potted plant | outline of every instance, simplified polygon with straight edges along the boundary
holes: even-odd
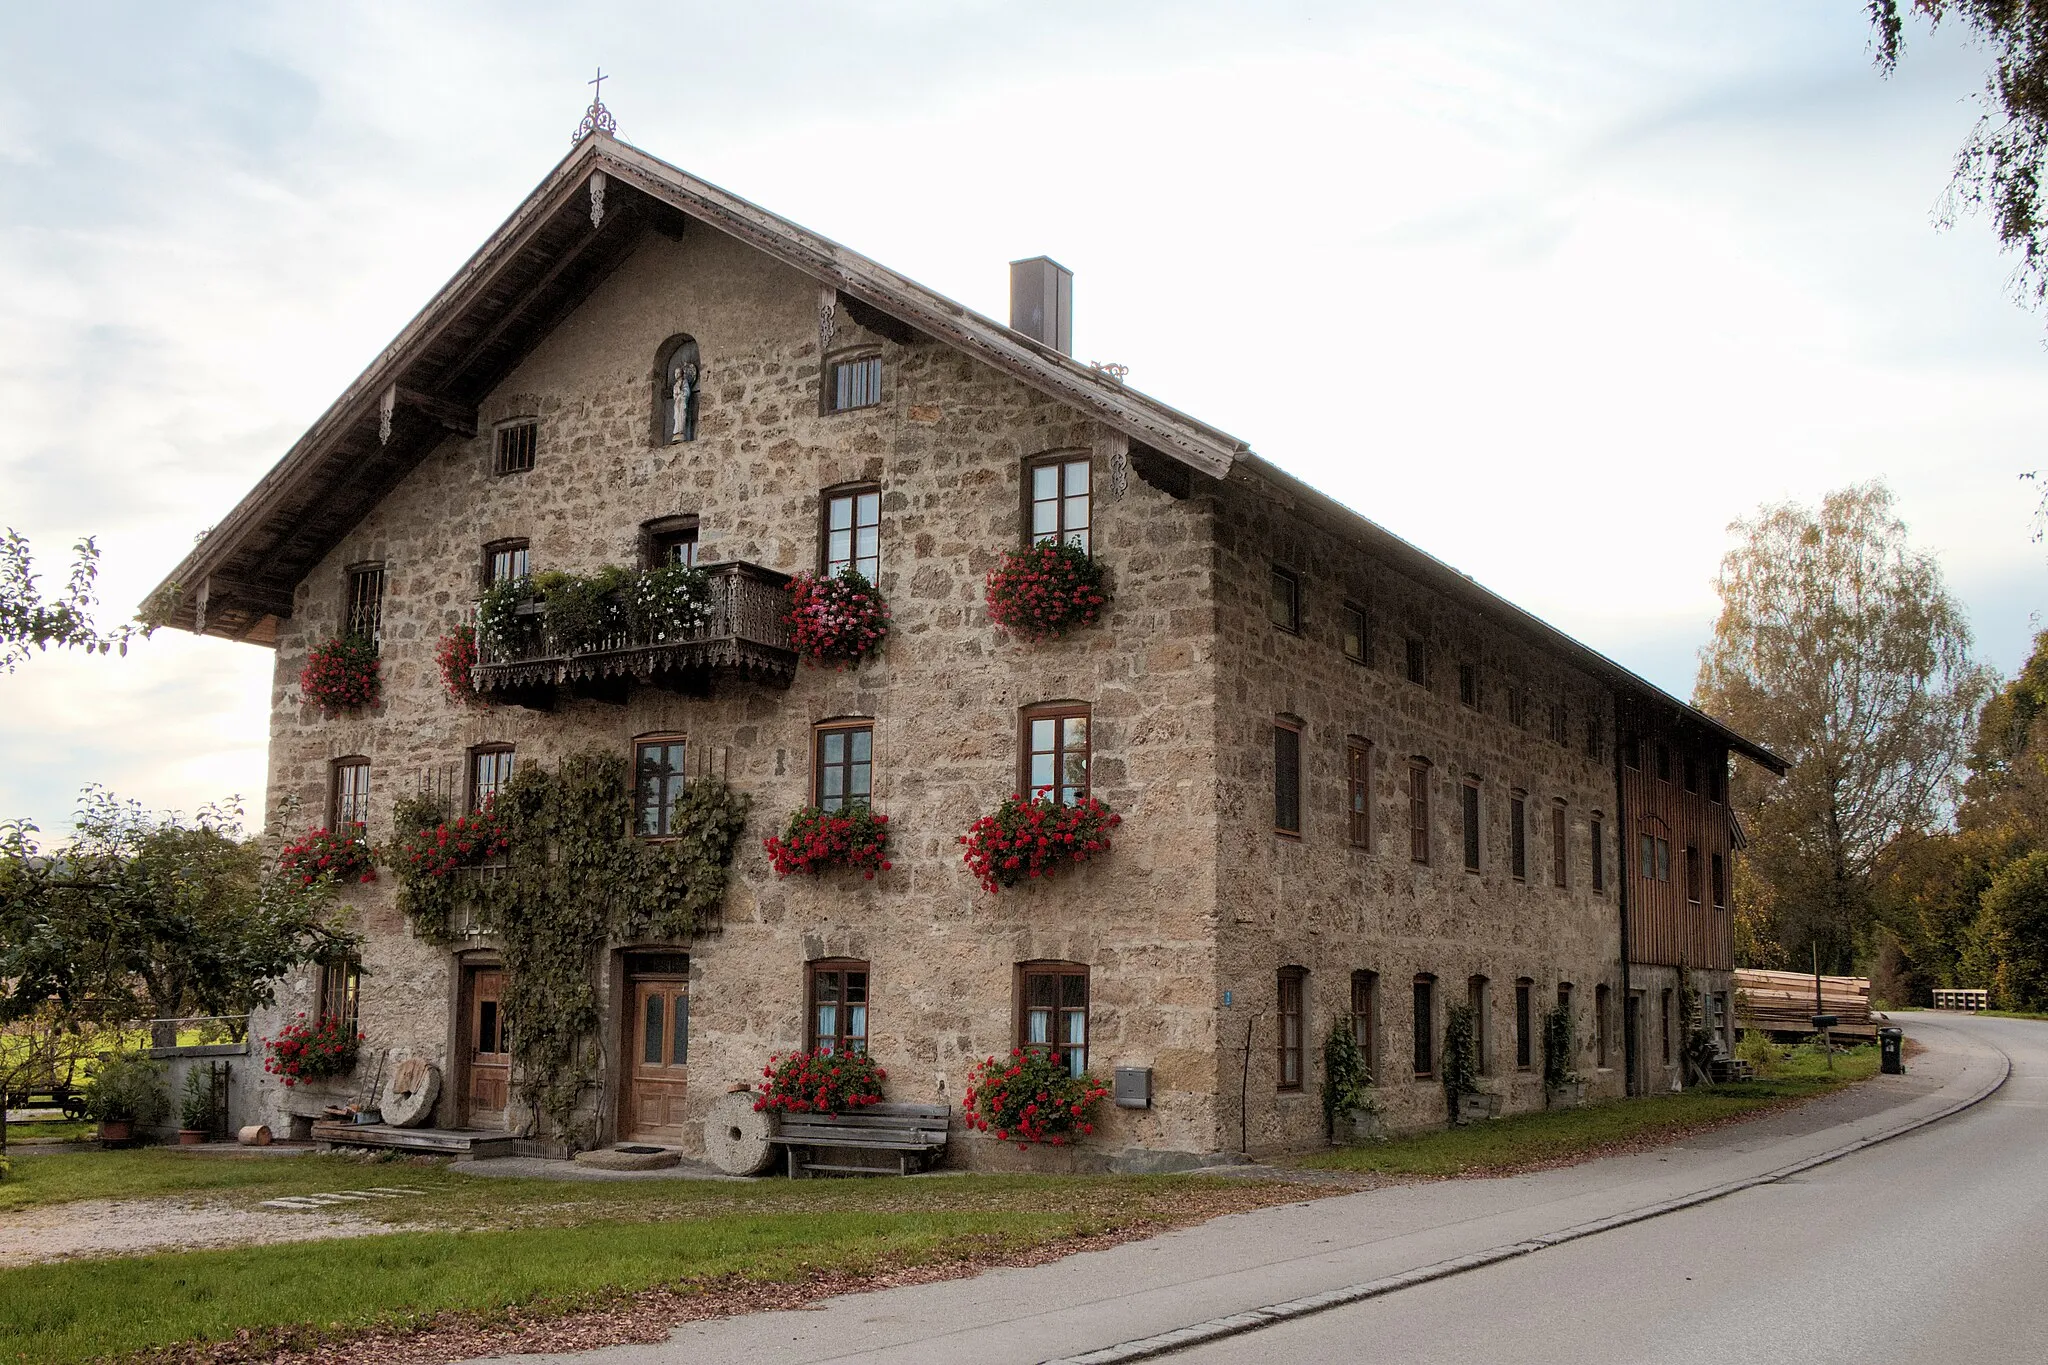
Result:
[[[1016,1141],[1022,1151],[1032,1144],[1062,1146],[1094,1133],[1093,1112],[1111,1092],[1090,1074],[1073,1075],[1062,1054],[1054,1051],[1017,1049],[1004,1059],[991,1056],[970,1068],[962,1118],[968,1127],[993,1135],[999,1141]]]
[[[820,1050],[772,1056],[762,1072],[764,1080],[752,1106],[758,1112],[834,1114],[875,1105],[882,1100],[882,1084],[888,1074],[866,1052]]]
[[[354,1067],[362,1036],[343,1021],[330,1017],[309,1024],[302,1011],[274,1037],[265,1041],[264,1071],[280,1077],[286,1087],[345,1074]]]
[[[808,662],[842,668],[860,663],[877,649],[889,631],[889,611],[878,590],[859,572],[849,567],[827,578],[799,572],[788,584],[790,605],[784,620],[790,631],[792,648]]]
[[[138,1130],[160,1125],[168,1113],[169,1101],[164,1086],[164,1067],[139,1052],[115,1054],[102,1061],[92,1076],[86,1091],[86,1113],[99,1124],[99,1140],[110,1144],[131,1141]]]
[[[181,1125],[178,1132],[179,1145],[197,1145],[205,1141],[211,1131],[213,1116],[212,1095],[201,1084],[200,1072],[196,1066],[187,1073],[180,1109]]]
[[[1068,542],[1043,540],[1024,550],[1007,552],[985,578],[985,601],[991,622],[1014,638],[1027,643],[1048,640],[1096,621],[1109,600],[1101,568],[1084,550]]]
[[[313,647],[299,679],[303,697],[321,708],[328,717],[352,713],[375,705],[380,695],[379,662],[376,643],[361,635],[334,636]]]
[[[992,894],[1026,880],[1050,876],[1063,864],[1082,863],[1110,850],[1110,832],[1120,824],[1122,818],[1093,797],[1084,797],[1072,804],[1061,803],[1048,795],[1029,798],[1012,794],[994,814],[981,817],[957,841],[966,848],[962,858],[984,888]]]
[[[1324,1046],[1323,1102],[1330,1138],[1334,1145],[1349,1146],[1384,1140],[1368,1059],[1356,1041],[1348,1020],[1340,1019],[1334,1023]]]
[[[476,629],[466,624],[458,627],[454,633],[441,637],[436,646],[436,662],[443,681],[444,689],[451,700],[462,706],[477,706],[487,704],[475,690],[473,672],[479,658]]]
[[[869,881],[879,872],[891,870],[892,864],[887,858],[888,816],[874,814],[864,802],[829,811],[811,805],[794,812],[783,834],[764,839],[765,849],[779,878],[799,873],[817,875],[834,866],[860,870]]]
[[[317,828],[288,843],[279,852],[279,871],[303,888],[322,880],[343,883],[369,883],[376,879],[375,854],[368,840],[365,825],[359,821],[346,821],[334,830]]]
[[[1560,1001],[1543,1017],[1543,1047],[1546,1106],[1550,1108],[1575,1108],[1584,1104],[1584,1084],[1574,1068],[1576,1045],[1575,1027],[1569,1004]]]

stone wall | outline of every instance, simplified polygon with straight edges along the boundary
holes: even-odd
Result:
[[[274,689],[269,802],[301,827],[323,820],[331,759],[360,753],[372,759],[372,839],[389,838],[391,805],[425,774],[459,776],[470,745],[510,742],[525,765],[596,747],[627,755],[634,735],[685,733],[693,769],[722,775],[755,801],[719,928],[692,944],[692,1112],[802,1040],[804,961],[826,956],[867,958],[872,972],[871,1049],[891,1074],[891,1098],[959,1100],[968,1064],[1013,1043],[1013,964],[1045,958],[1090,964],[1093,1067],[1154,1066],[1155,1109],[1111,1114],[1100,1144],[1205,1151],[1217,1146],[1213,935],[1216,725],[1208,502],[1175,500],[1137,478],[1114,478],[1120,442],[1069,409],[934,343],[889,343],[838,315],[831,346],[876,345],[883,357],[884,403],[856,412],[820,415],[819,295],[815,284],[694,223],[680,242],[654,235],[481,404],[482,436],[444,441],[302,583],[279,643]],[[816,567],[820,489],[858,479],[883,487],[881,589],[895,616],[882,657],[847,673],[805,668],[789,691],[723,681],[705,698],[640,688],[624,706],[575,700],[548,714],[506,707],[466,710],[443,696],[433,650],[470,610],[486,541],[527,537],[535,571],[633,562],[641,523],[685,512],[701,517],[701,561],[747,560],[787,572]],[[1111,856],[1053,881],[988,896],[964,870],[955,837],[1015,786],[1019,707],[1057,698],[1093,705],[1095,792],[1126,816]],[[1054,644],[1026,648],[997,636],[981,607],[982,578],[1000,551],[1020,544],[1021,461],[1060,448],[1093,451],[1095,551],[1111,572],[1115,603],[1102,624]],[[874,807],[891,818],[894,870],[876,879],[775,879],[758,842],[809,798],[811,726],[820,719],[872,717],[876,741]],[[445,1065],[456,1039],[450,952],[411,938],[388,877],[347,894],[368,937],[361,1002],[367,1055],[418,1053]],[[299,700],[297,678],[310,646],[338,630],[349,564],[384,563],[383,705],[361,718],[329,720]],[[704,368],[697,440],[672,447],[651,444],[656,347],[679,331],[697,338]],[[490,474],[489,425],[521,415],[539,418],[537,467],[502,478]],[[608,1139],[615,1078],[608,1073],[595,1118]],[[288,983],[280,1014],[304,1006],[304,981]]]
[[[1378,973],[1376,1087],[1388,1128],[1399,1131],[1443,1123],[1447,1107],[1438,1081],[1413,1079],[1412,987],[1418,972],[1437,977],[1433,1027],[1439,1056],[1446,1006],[1466,1002],[1470,977],[1487,978],[1486,1090],[1509,1112],[1542,1107],[1540,1013],[1572,982],[1589,1093],[1618,1096],[1624,1090],[1620,1005],[1610,1010],[1608,1066],[1598,1067],[1592,1006],[1601,983],[1619,1000],[1619,913],[1615,889],[1611,703],[1595,680],[1282,506],[1247,477],[1226,484],[1218,516],[1219,824],[1219,984],[1232,998],[1222,1015],[1226,1142],[1240,1142],[1239,1088],[1249,1099],[1242,1129],[1252,1152],[1312,1146],[1323,1140],[1321,1045],[1333,1022],[1349,1016],[1354,971]],[[1305,1078],[1298,1092],[1280,1090],[1276,1003],[1280,968],[1306,968]],[[1274,831],[1274,724],[1283,716],[1300,724],[1303,828],[1298,840]],[[1354,735],[1370,744],[1370,847],[1349,844],[1345,749]],[[1411,859],[1407,779],[1411,757],[1429,764],[1430,863]],[[1274,626],[1267,608],[1273,566],[1293,571],[1302,587],[1298,634]],[[1533,1070],[1515,1069],[1514,987],[1520,977],[1534,982]],[[1464,870],[1461,787],[1476,778],[1482,795],[1482,871]],[[1509,875],[1509,800],[1516,790],[1526,795],[1527,876]],[[1550,810],[1562,800],[1568,820],[1567,886],[1552,886]],[[1363,663],[1345,657],[1342,608],[1350,602],[1366,609],[1370,643]],[[1590,821],[1604,811],[1607,890],[1590,890]],[[1427,684],[1407,680],[1405,640],[1426,642]],[[1477,668],[1478,706],[1461,704],[1459,664]],[[1549,738],[1550,704],[1566,706],[1566,744]],[[1509,689],[1524,692],[1524,724],[1509,723]],[[1601,728],[1600,758],[1587,752],[1587,719]],[[1240,1078],[1249,1033],[1249,1082]]]

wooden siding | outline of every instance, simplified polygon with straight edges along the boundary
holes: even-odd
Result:
[[[1720,856],[1725,889],[1730,868],[1732,829],[1724,778],[1716,788],[1711,773],[1727,771],[1728,748],[1713,737],[1657,722],[1640,708],[1624,705],[1620,717],[1622,815],[1617,840],[1628,899],[1628,951],[1631,962],[1716,970],[1732,970],[1734,957],[1732,909],[1715,905],[1712,859]],[[1653,860],[1646,866],[1642,840],[1644,834],[1669,841],[1669,880],[1659,880]],[[1689,902],[1686,849],[1697,849],[1699,904]],[[1657,746],[1662,745],[1669,756],[1668,778],[1658,776]],[[1686,759],[1695,763],[1697,791],[1685,790]],[[1635,767],[1625,762],[1633,738]]]

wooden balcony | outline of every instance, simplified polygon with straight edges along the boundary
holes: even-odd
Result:
[[[793,681],[798,663],[783,617],[788,608],[787,575],[745,562],[704,565],[711,584],[712,618],[702,626],[679,637],[646,640],[628,631],[570,648],[556,638],[538,611],[528,638],[506,649],[481,641],[473,682],[479,695],[495,700],[547,710],[559,693],[622,702],[632,685],[646,685],[693,692],[707,691],[719,679],[735,679],[787,689]]]

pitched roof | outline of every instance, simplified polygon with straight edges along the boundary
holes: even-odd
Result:
[[[1133,441],[1209,477],[1248,479],[1331,520],[1333,529],[1631,693],[1659,701],[1764,765],[1782,772],[1781,760],[1253,454],[1247,443],[1176,410],[863,256],[602,132],[583,139],[229,514],[200,541],[152,595],[167,625],[254,643],[275,644],[278,621],[290,617],[295,586],[450,430],[474,435],[477,403],[622,262],[646,227],[675,234],[692,218],[738,239],[831,289],[856,321],[903,340],[916,331],[950,345],[1126,434]]]

